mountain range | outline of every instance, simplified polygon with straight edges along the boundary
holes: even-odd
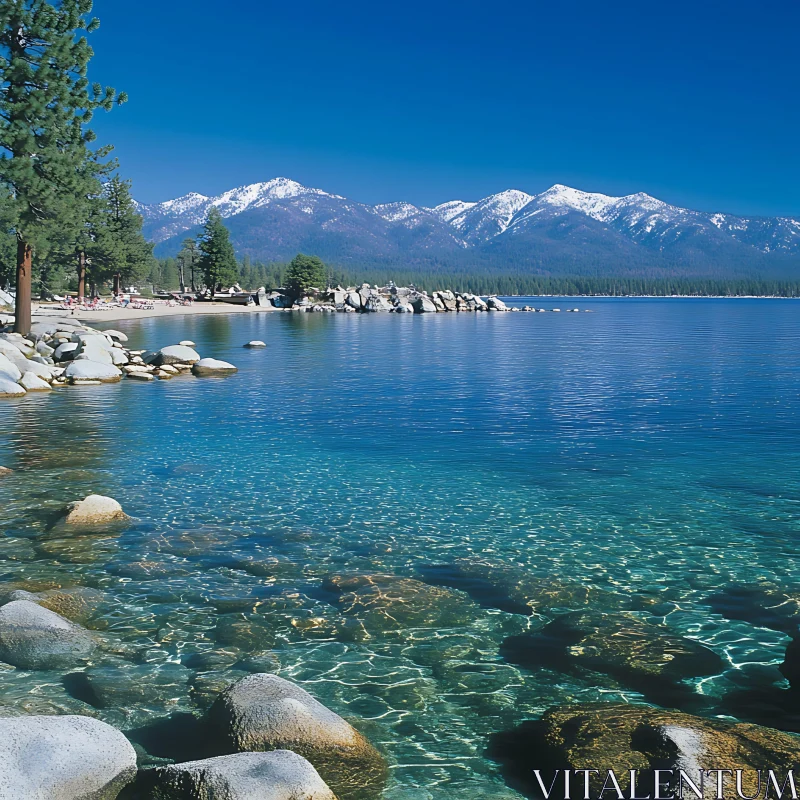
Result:
[[[512,188],[474,202],[454,200],[430,208],[399,202],[371,206],[282,178],[265,182],[239,187],[213,197],[193,193],[154,205],[136,204],[144,219],[144,234],[155,243],[157,256],[176,255],[184,238],[198,234],[211,206],[217,207],[226,220],[237,254],[261,261],[287,261],[298,252],[320,255],[326,262],[343,267],[377,266],[457,273],[476,269],[548,275],[583,275],[727,277],[800,277],[800,219],[785,217],[747,217],[690,210],[674,206],[643,193],[614,197],[556,185],[536,196]]]

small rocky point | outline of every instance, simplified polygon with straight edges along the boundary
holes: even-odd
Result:
[[[0,398],[23,398],[28,394],[69,386],[89,387],[118,382],[125,378],[142,383],[151,383],[156,380],[167,380],[183,375],[231,375],[238,371],[234,365],[212,359],[203,359],[195,349],[194,342],[187,340],[152,351],[129,349],[127,335],[117,329],[98,330],[77,322],[72,318],[48,317],[33,321],[30,333],[25,337],[12,331],[13,317],[0,318]],[[262,341],[246,345],[255,347],[266,346]]]

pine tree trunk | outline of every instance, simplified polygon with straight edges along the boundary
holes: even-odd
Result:
[[[115,273],[113,277],[113,294],[116,296],[120,294],[121,277],[119,273]]]
[[[78,254],[78,265],[77,269],[78,279],[78,302],[83,303],[85,296],[86,270],[86,256],[85,251],[81,250]]]
[[[25,336],[30,332],[31,324],[31,298],[32,248],[30,244],[18,238],[15,316],[14,331]]]

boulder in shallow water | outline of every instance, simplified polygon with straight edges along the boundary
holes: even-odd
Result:
[[[420,295],[410,300],[410,304],[412,305],[414,312],[418,314],[425,313],[436,313],[437,310],[436,306],[431,299],[424,295]]]
[[[698,770],[743,770],[743,791],[746,796],[756,796],[757,770],[764,770],[760,796],[764,796],[768,770],[773,769],[781,785],[788,771],[796,768],[800,760],[800,739],[773,729],[751,724],[732,723],[638,705],[597,703],[555,707],[547,711],[540,721],[526,722],[514,729],[491,737],[489,755],[504,764],[506,776],[519,788],[535,791],[536,783],[533,770],[538,768],[547,783],[554,769],[600,770],[600,774],[590,774],[591,797],[599,796],[607,770],[613,770],[626,797],[630,796],[630,769],[639,770],[636,797],[653,796],[652,769],[682,770],[698,784]],[[705,780],[706,798],[716,797],[716,775]],[[729,774],[725,779],[725,797],[735,797],[735,778]],[[583,775],[574,777],[573,788],[583,797]],[[677,796],[675,792],[662,789],[661,797]],[[695,797],[694,793],[686,787],[684,797]],[[617,792],[608,790],[611,797]]]
[[[192,372],[197,376],[220,376],[231,375],[238,372],[238,368],[227,362],[211,358],[205,358],[200,360],[192,366]]]
[[[19,381],[19,384],[28,392],[51,391],[51,385],[39,377],[32,372],[26,372]]]
[[[511,564],[495,563],[478,559],[459,559],[450,564],[427,565],[419,568],[426,582],[434,585],[447,586],[464,591],[481,606],[529,616],[555,610],[573,610],[588,607],[610,609],[620,607],[626,600],[598,589],[590,590],[587,586],[576,581],[550,576],[537,576]]]
[[[86,716],[59,716],[0,717],[0,797],[10,800],[113,800],[136,775],[136,752],[123,734],[101,721]]]
[[[109,337],[115,341],[123,343],[128,341],[127,335],[120,331],[112,329],[109,329],[102,332],[105,336]]]
[[[158,665],[148,664],[140,665],[127,663],[116,665],[94,667],[84,672],[88,699],[96,708],[120,708],[129,709],[135,706],[145,706],[177,704],[179,700],[188,694],[188,681],[192,671],[179,664],[167,663]]]
[[[111,364],[105,364],[96,362],[89,360],[77,360],[71,362],[64,372],[65,376],[71,383],[76,384],[92,382],[97,381],[103,383],[109,383],[121,381],[122,374],[120,370]]]
[[[179,345],[191,348],[195,348],[196,347],[195,342],[194,342],[190,340],[183,340],[179,342]]]
[[[558,669],[585,668],[608,674],[660,704],[675,705],[692,692],[679,683],[685,679],[720,673],[726,664],[718,654],[696,641],[678,635],[665,626],[646,621],[632,614],[607,614],[591,611],[565,614],[556,618],[539,632],[507,637],[501,648],[501,655],[509,662],[527,668],[546,666]]]
[[[13,470],[9,468],[2,466],[0,466],[0,478],[8,476],[12,474],[13,474]]]
[[[490,310],[501,311],[507,311],[509,310],[506,304],[501,300],[495,296],[489,296],[486,301],[486,305]]]
[[[249,348],[261,348],[266,347],[266,343],[260,340],[252,340],[244,345],[244,347]]]
[[[220,695],[209,712],[209,721],[231,752],[266,751],[289,749],[309,760],[323,779],[341,799],[377,796],[386,779],[386,765],[380,753],[349,723],[319,702],[302,688],[275,675],[258,673],[239,680]]]
[[[45,670],[71,668],[90,656],[95,647],[95,643],[88,631],[51,611],[27,600],[14,600],[0,608],[0,660],[22,669]]]
[[[118,502],[112,498],[98,495],[90,495],[80,501],[73,502],[68,507],[64,523],[72,525],[90,525],[127,519],[127,516]]]
[[[149,359],[149,362],[156,366],[160,366],[164,364],[171,364],[182,363],[193,364],[200,361],[200,356],[193,348],[188,346],[179,344],[165,347],[160,350]]]
[[[476,607],[464,593],[428,584],[414,579],[383,573],[359,574],[329,574],[323,582],[323,589],[334,595],[333,602],[343,614],[360,620],[367,632],[373,635],[396,631],[402,635],[410,628],[446,628],[466,624],[474,618]]]
[[[16,382],[5,376],[4,374],[0,373],[0,398],[6,398],[21,397],[26,394],[26,390]]]
[[[145,782],[152,787],[148,796],[158,800],[336,800],[335,796],[310,763],[301,756],[288,750],[277,750],[267,753],[241,753],[198,761],[175,764],[153,770]]]

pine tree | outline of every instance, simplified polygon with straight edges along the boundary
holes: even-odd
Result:
[[[7,187],[13,200],[12,227],[17,237],[17,293],[15,330],[26,335],[30,330],[32,257],[35,249],[46,246],[56,225],[62,229],[80,227],[81,204],[75,199],[88,196],[84,166],[94,134],[86,128],[96,108],[110,109],[115,102],[124,102],[125,96],[98,84],[89,85],[86,74],[93,52],[82,32],[92,32],[99,26],[97,19],[86,19],[92,8],[92,0],[61,0],[54,4],[42,0],[4,0],[0,5],[0,89],[0,183]]]
[[[192,292],[196,292],[196,273],[200,256],[196,240],[192,238],[186,238],[182,244],[182,249],[178,254],[177,258],[179,263],[181,291],[185,291],[186,287],[186,278],[188,273],[189,279],[189,284]]]
[[[90,222],[92,241],[88,248],[91,260],[93,281],[97,282],[113,280],[113,294],[119,294],[122,282],[137,282],[144,279],[150,272],[153,246],[146,241],[142,233],[143,218],[137,211],[130,192],[130,182],[114,176],[103,188],[96,211]]]
[[[319,257],[299,254],[290,262],[286,275],[286,285],[291,296],[296,300],[312,287],[323,288],[326,282],[325,266]]]
[[[212,207],[209,213],[199,245],[201,256],[199,262],[199,267],[203,274],[206,287],[210,290],[212,299],[216,291],[224,285],[230,285],[238,279],[238,269],[233,246],[230,241],[229,234],[218,209]]]

